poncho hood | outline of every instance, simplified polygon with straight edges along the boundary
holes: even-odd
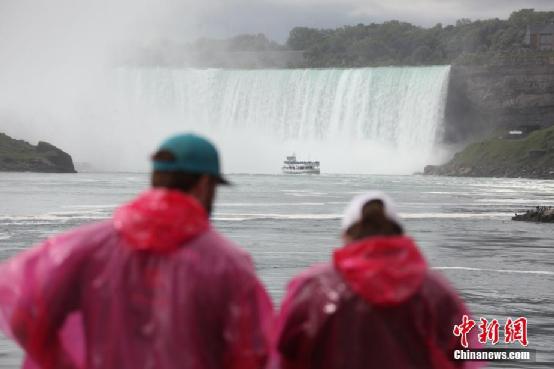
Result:
[[[334,266],[354,292],[358,294],[371,304],[389,306],[397,305],[413,296],[420,288],[427,272],[427,264],[414,242],[410,238],[401,236],[396,237],[372,237],[348,245],[334,252]]]
[[[120,207],[115,211],[113,219],[115,228],[126,241],[129,246],[135,249],[165,252],[173,250],[202,233],[209,228],[209,221],[207,213],[200,203],[193,197],[177,190],[161,189],[152,189],[143,193],[131,202]]]

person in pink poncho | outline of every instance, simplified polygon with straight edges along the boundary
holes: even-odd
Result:
[[[257,278],[250,257],[211,228],[209,218],[217,184],[228,183],[220,174],[219,158],[215,147],[203,137],[184,133],[165,140],[153,158],[152,189],[145,192],[129,203],[118,208],[111,219],[79,228],[51,238],[0,265],[0,329],[19,344],[26,353],[24,367],[45,369],[76,368],[129,369],[151,368],[162,369],[256,369],[264,367],[269,351],[269,339],[273,316],[271,302],[264,288]]]
[[[279,316],[276,337],[276,363],[283,369],[444,369],[481,367],[483,363],[454,361],[453,350],[462,348],[459,338],[453,335],[453,328],[467,311],[461,299],[441,276],[431,271],[413,240],[405,236],[390,199],[382,193],[375,192],[357,196],[346,209],[342,229],[345,246],[334,252],[332,262],[315,266],[302,273],[290,282]],[[472,334],[469,338],[471,347],[476,347],[477,336]]]

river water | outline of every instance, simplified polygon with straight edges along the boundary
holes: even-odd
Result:
[[[514,212],[536,205],[545,205],[554,203],[554,182],[522,179],[485,179],[414,176],[336,175],[306,176],[258,175],[231,175],[234,186],[219,191],[213,220],[217,228],[252,254],[259,273],[277,305],[289,279],[300,270],[315,262],[328,260],[331,251],[340,245],[338,230],[341,212],[350,198],[356,194],[373,189],[386,191],[396,200],[407,231],[419,244],[431,265],[446,275],[467,302],[475,317],[496,318],[501,322],[521,316],[528,318],[529,348],[537,351],[537,363],[507,363],[490,365],[499,368],[554,368],[553,338],[554,334],[554,225],[514,222],[510,220]],[[17,173],[0,173],[0,261],[51,235],[81,224],[109,217],[116,205],[132,198],[138,192],[148,187],[147,174],[125,173],[82,173],[73,175]],[[0,337],[0,368],[16,368],[21,360],[21,352],[5,338]]]

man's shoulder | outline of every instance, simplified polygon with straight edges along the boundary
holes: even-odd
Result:
[[[73,228],[67,231],[51,237],[50,240],[71,240],[86,239],[91,242],[99,241],[107,236],[111,235],[116,230],[113,226],[113,221],[110,219],[102,221],[90,223]]]
[[[209,229],[192,241],[190,245],[184,246],[193,248],[207,257],[216,261],[224,262],[232,266],[251,268],[252,262],[250,255],[238,245],[221,234],[211,227]]]
[[[113,227],[109,221],[103,221],[89,224],[75,228],[48,238],[40,243],[34,245],[8,260],[5,265],[14,270],[18,269],[22,269],[24,265],[33,265],[40,260],[42,265],[50,265],[52,266],[61,265],[67,262],[74,262],[78,260],[85,260],[90,251],[103,240],[112,233]]]
[[[62,233],[50,237],[41,245],[50,248],[78,249],[86,249],[93,248],[102,243],[107,239],[113,236],[116,232],[113,226],[113,222],[109,219],[104,221],[96,222],[87,224],[74,228]]]

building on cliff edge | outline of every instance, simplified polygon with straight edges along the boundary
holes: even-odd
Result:
[[[524,44],[534,49],[539,50],[554,50],[554,24],[550,24],[532,25],[528,25],[524,41]]]

